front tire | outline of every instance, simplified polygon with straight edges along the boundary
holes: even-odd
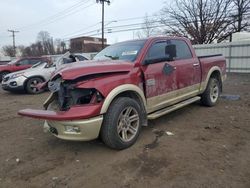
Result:
[[[218,79],[213,77],[212,76],[209,80],[207,87],[203,94],[201,96],[201,103],[206,106],[212,107],[212,106],[216,105],[216,104],[218,101],[220,94],[220,83]]]
[[[44,80],[38,77],[33,77],[35,78],[31,78],[27,81],[26,85],[26,89],[27,93],[32,94],[38,94],[43,92],[45,90],[41,89],[39,90],[36,86],[39,84],[44,82]]]
[[[140,106],[136,100],[126,97],[119,97],[113,101],[104,117],[104,121],[101,130],[101,137],[104,143],[111,148],[119,150],[127,148],[133,145],[136,141],[140,133],[141,129],[143,114]]]

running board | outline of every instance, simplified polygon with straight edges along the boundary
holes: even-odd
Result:
[[[201,97],[197,96],[192,98],[191,98],[184,101],[180,102],[176,104],[163,109],[157,111],[148,115],[148,117],[147,115],[148,119],[155,119],[161,116],[169,113],[183,107],[199,100],[200,100]]]

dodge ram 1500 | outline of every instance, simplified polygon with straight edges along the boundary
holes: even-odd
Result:
[[[61,139],[86,141],[101,137],[104,143],[108,146],[115,149],[125,149],[135,143],[141,131],[141,126],[147,126],[148,119],[154,119],[194,102],[200,100],[202,105],[213,106],[217,103],[222,88],[222,84],[226,77],[226,63],[225,58],[220,55],[197,57],[195,52],[189,40],[181,37],[151,37],[153,38],[135,40],[122,42],[109,46],[96,55],[93,61],[88,61],[82,64],[72,64],[64,68],[57,71],[53,76],[48,84],[51,94],[44,104],[44,110],[23,109],[18,112],[21,115],[45,120],[44,127],[50,132]]]

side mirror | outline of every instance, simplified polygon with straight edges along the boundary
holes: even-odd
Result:
[[[175,59],[174,58],[178,55],[176,55],[176,45],[172,44],[170,44],[165,47],[165,52],[166,56],[168,56],[171,61]]]
[[[47,64],[43,67],[46,68],[50,68],[51,67],[49,63],[45,63]]]

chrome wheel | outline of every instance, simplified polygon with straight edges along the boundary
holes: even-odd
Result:
[[[217,100],[219,96],[219,88],[218,83],[214,80],[212,84],[211,83],[210,92],[210,98],[211,102],[215,103]]]
[[[130,106],[128,107],[126,107],[120,114],[118,118],[117,126],[117,130],[119,137],[123,140],[121,141],[127,142],[131,141],[137,134],[139,127],[140,122],[139,121],[139,115],[136,109]]]
[[[31,90],[35,93],[37,93],[39,91],[37,87],[38,84],[43,82],[39,81],[41,80],[36,80],[36,79],[32,81],[30,85]]]
[[[42,92],[43,90],[38,89],[38,84],[43,83],[43,80],[40,78],[32,78],[27,81],[26,89],[28,93],[33,94],[37,94]]]

